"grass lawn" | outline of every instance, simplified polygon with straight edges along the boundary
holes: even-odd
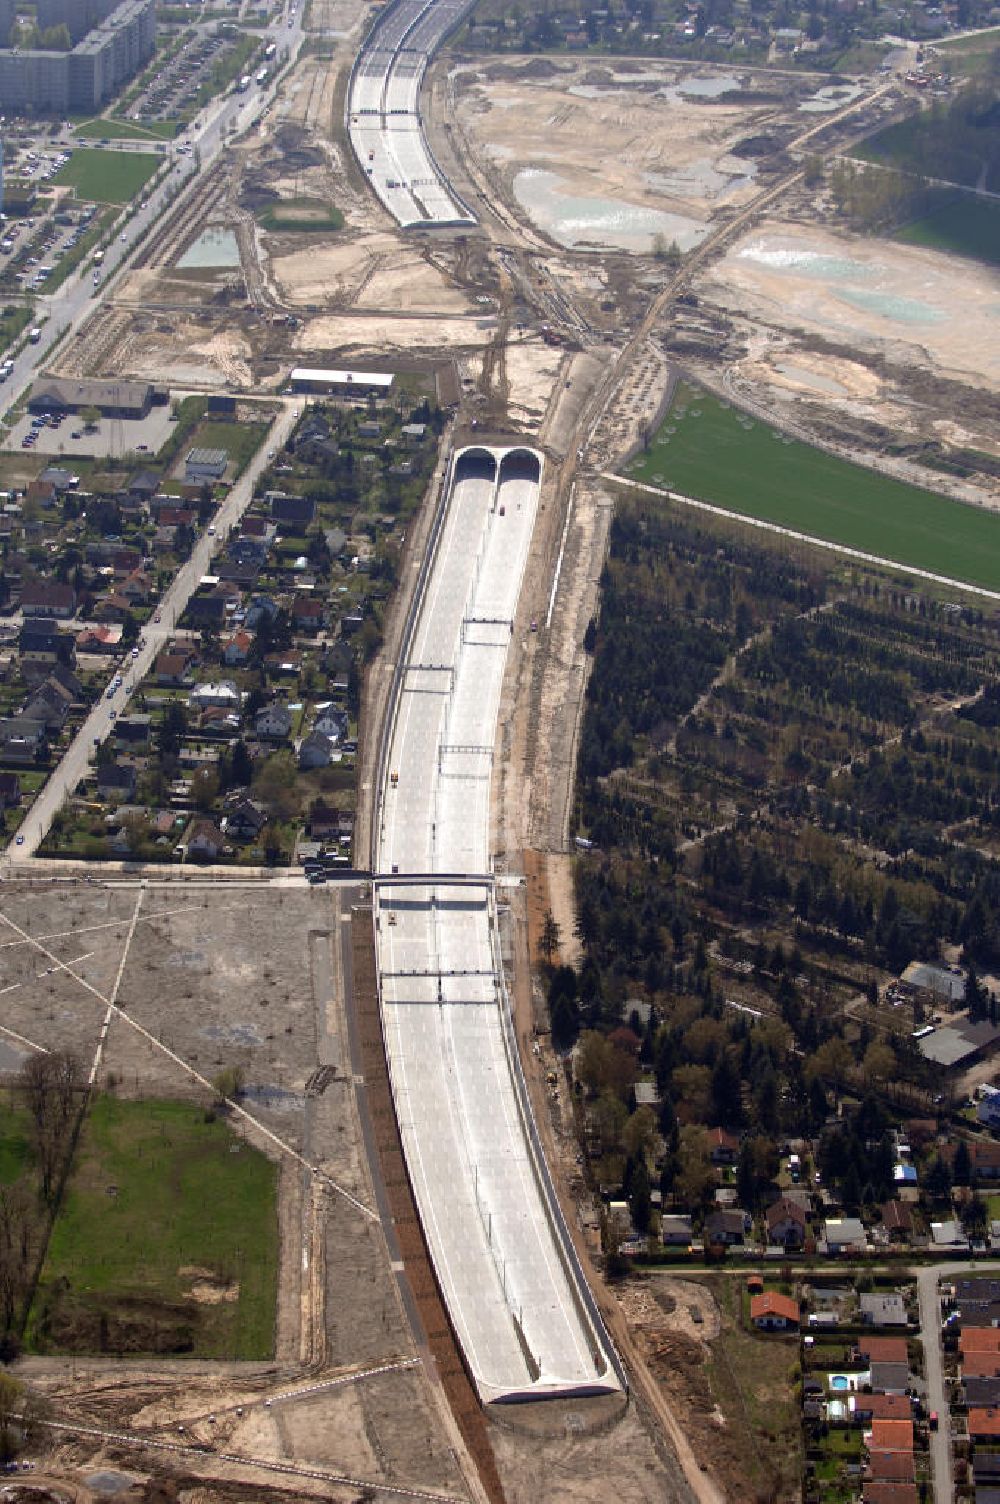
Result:
[[[12,303],[4,306],[0,319],[0,352],[5,351],[33,320],[34,314],[33,304],[28,303],[22,304]]]
[[[55,1224],[28,1328],[29,1340],[42,1350],[191,1352],[197,1356],[261,1359],[273,1352],[278,1247],[276,1166],[238,1138],[222,1120],[206,1121],[205,1111],[194,1104],[165,1101],[125,1101],[103,1096],[94,1103],[83,1130],[66,1195]],[[192,1298],[191,1291],[201,1279],[203,1300]]]
[[[665,422],[624,473],[631,478],[678,491],[709,502],[908,565],[995,589],[1000,588],[1000,517],[905,484],[782,437],[768,425],[727,407],[710,394],[680,383]]]
[[[69,162],[51,179],[54,184],[73,186],[80,200],[99,203],[124,204],[132,200],[161,164],[160,155],[129,151],[103,150],[99,148],[83,148],[75,150]]]
[[[75,127],[75,135],[88,139],[109,140],[127,139],[132,140],[165,141],[173,139],[177,129],[177,121],[152,121],[147,124],[137,122],[97,117]]]
[[[792,1374],[799,1362],[798,1339],[773,1335],[762,1336],[744,1329],[741,1322],[741,1294],[744,1278],[719,1275],[705,1278],[719,1306],[722,1317],[721,1335],[711,1344],[708,1371],[713,1397],[725,1416],[732,1438],[739,1436],[749,1481],[768,1487],[780,1476],[787,1488],[795,1485],[802,1472],[801,1430]]]
[[[938,190],[928,213],[904,226],[894,234],[893,239],[982,260],[994,265],[1000,265],[1000,202]]]
[[[941,60],[952,73],[973,77],[987,71],[993,51],[1000,47],[1000,28],[995,28],[974,36],[953,38],[935,41],[933,45]]]
[[[300,198],[280,201],[267,206],[257,217],[263,228],[273,231],[339,231],[344,225],[343,214],[331,204],[317,199]]]
[[[31,1163],[32,1157],[30,1138],[29,1117],[27,1111],[14,1103],[6,1093],[0,1100],[0,1185],[10,1185],[19,1180]]]
[[[204,420],[199,424],[190,441],[191,447],[218,448],[227,450],[233,464],[232,477],[236,477],[242,472],[263,441],[268,428],[267,423],[242,423]]]

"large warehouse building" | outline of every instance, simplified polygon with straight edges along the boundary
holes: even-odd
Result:
[[[96,110],[110,99],[154,55],[156,30],[155,0],[38,0],[37,17],[41,30],[66,24],[74,45],[68,52],[4,47],[0,50],[0,110],[16,113],[61,114]],[[0,0],[0,40],[8,41],[13,17],[4,0]]]

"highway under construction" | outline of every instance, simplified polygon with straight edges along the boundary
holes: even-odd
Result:
[[[500,950],[495,886],[489,873],[490,792],[500,690],[538,504],[543,461],[537,450],[463,448],[448,467],[443,518],[398,675],[381,775],[378,813],[376,936],[380,999],[391,1083],[407,1165],[434,1268],[467,1363],[483,1403],[621,1391],[625,1380],[578,1265],[549,1180],[520,1071]]]

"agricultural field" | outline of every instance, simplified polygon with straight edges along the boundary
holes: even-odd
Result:
[[[677,491],[759,518],[908,565],[1000,590],[1000,519],[986,511],[964,505],[851,464],[785,436],[705,393],[682,383],[664,423],[625,472],[632,478]]]
[[[107,1095],[98,1099],[87,1116],[65,1196],[54,1226],[28,1328],[30,1343],[45,1351],[189,1352],[206,1357],[265,1358],[272,1353],[278,1240],[276,1167],[202,1106],[165,1101],[123,1101]]]
[[[898,230],[893,238],[905,243],[927,247],[984,261],[994,265],[1000,264],[1000,202],[940,190],[936,193],[927,212]]]
[[[81,200],[97,203],[124,204],[132,200],[161,164],[160,156],[148,153],[125,151],[105,151],[98,148],[83,148],[74,152],[72,158],[52,179],[54,184],[72,186]]]

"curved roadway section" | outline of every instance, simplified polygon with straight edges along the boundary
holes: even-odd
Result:
[[[450,497],[400,678],[380,797],[376,934],[382,1018],[393,1093],[409,1174],[438,1279],[469,1369],[483,1402],[614,1391],[623,1387],[622,1373],[575,1258],[549,1182],[520,1072],[499,950],[489,848],[491,766],[504,668],[538,502],[542,459],[534,450],[463,449],[453,461]],[[478,881],[449,885],[450,874],[480,874]]]
[[[424,73],[434,51],[470,6],[473,0],[401,0],[378,19],[354,63],[348,91],[348,131],[355,155],[382,203],[404,228],[474,224],[475,218],[454,192],[433,158],[424,136],[419,114],[419,95]]]

